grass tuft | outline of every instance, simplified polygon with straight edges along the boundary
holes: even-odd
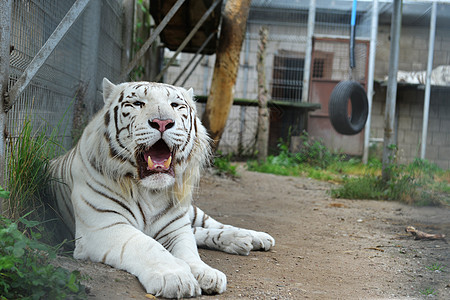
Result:
[[[49,172],[49,160],[55,156],[62,146],[56,142],[57,129],[51,131],[46,127],[38,131],[34,130],[31,121],[27,119],[23,124],[23,128],[17,139],[11,140],[8,146],[9,154],[7,165],[8,171],[7,184],[10,195],[6,202],[5,215],[14,220],[18,220],[22,216],[31,211],[38,212],[43,210],[43,201],[46,187],[52,179]],[[42,216],[38,219],[43,219]]]

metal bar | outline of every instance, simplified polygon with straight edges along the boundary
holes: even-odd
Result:
[[[186,0],[178,0],[163,19],[161,22],[142,46],[137,52],[130,63],[122,70],[121,79],[124,80],[128,77],[128,75],[136,66],[138,62],[143,56],[147,52],[151,45],[159,35],[168,23]]]
[[[122,30],[122,40],[123,46],[122,50],[121,65],[123,67],[127,65],[130,61],[131,52],[133,36],[133,22],[134,6],[135,0],[122,0],[122,5],[123,11],[122,15],[123,19]]]
[[[189,62],[186,66],[180,73],[177,78],[176,78],[172,84],[172,85],[176,85],[176,84],[181,77],[190,66],[196,58],[198,55],[206,46],[212,38],[217,32],[218,31],[213,31],[201,46],[195,54],[194,56]],[[204,55],[201,56],[204,57]],[[186,81],[185,79],[184,83]],[[195,70],[195,67],[194,68]]]
[[[399,58],[399,45],[401,28],[402,12],[402,0],[394,0],[391,24],[391,40],[390,51],[388,81],[386,100],[385,117],[384,139],[382,165],[382,177],[384,181],[390,180],[391,174],[390,165],[392,164],[395,153],[395,144],[396,144],[394,132],[397,86],[397,77]]]
[[[243,98],[247,98],[248,84],[249,62],[249,30],[247,27],[247,31],[245,37],[244,63],[243,86]],[[238,154],[242,154],[244,148],[243,144],[245,132],[245,127],[246,123],[245,121],[246,109],[248,109],[244,106],[240,106],[240,124],[238,142]]]
[[[182,83],[181,86],[184,86],[186,82],[189,78],[190,76],[194,71],[198,65],[202,60],[204,58],[205,54],[202,54],[202,55],[191,70]]]
[[[351,23],[350,42],[349,56],[350,64],[350,69],[354,69],[356,65],[355,64],[354,50],[355,46],[355,38],[356,22],[357,4],[357,0],[353,0],[351,15]]]
[[[367,94],[369,110],[367,119],[365,127],[364,138],[363,159],[363,163],[366,164],[368,163],[369,149],[369,143],[371,124],[371,119],[372,107],[374,91],[373,92],[374,82],[375,63],[376,53],[377,36],[378,28],[378,0],[374,0],[372,7],[372,14],[371,33],[370,42],[368,75]]]
[[[209,69],[209,58],[207,57],[203,65],[203,94],[206,95],[208,94],[208,87]]]
[[[5,185],[5,179],[4,181],[6,160],[5,155],[5,142],[4,135],[7,118],[6,113],[4,108],[6,103],[5,94],[8,88],[10,63],[10,46],[11,26],[12,4],[12,0],[6,0],[4,1],[0,1],[0,134],[0,184],[3,188]],[[2,206],[3,208],[1,197],[0,200],[0,216],[3,212]]]
[[[97,95],[100,95],[97,92],[97,81],[98,61],[99,59],[98,54],[101,26],[101,15],[102,5],[101,1],[95,0],[90,3],[87,8],[82,20],[83,28],[81,40],[81,57],[83,58],[81,62],[81,71],[80,78],[84,88],[85,88],[84,97],[87,101],[84,102],[86,109],[88,120],[95,114],[95,108],[98,102]],[[103,104],[103,101],[98,101],[102,104]]]
[[[8,94],[5,105],[5,109],[7,112],[11,108],[28,85],[46,61],[61,40],[78,18],[91,0],[76,0],[75,2],[53,32],[45,43],[35,56],[23,73],[11,89]]]
[[[437,4],[434,0],[432,4],[430,26],[429,41],[427,66],[426,81],[424,101],[424,105],[423,120],[422,131],[421,154],[421,159],[425,159],[426,154],[427,134],[428,127],[429,109],[430,104],[431,82],[431,76],[433,63],[434,47],[435,42],[436,22],[437,8]]]
[[[170,66],[176,58],[178,54],[182,51],[192,38],[216,7],[222,0],[216,0],[211,6],[205,13],[192,30],[180,45],[169,61],[167,63],[160,73],[158,74],[154,80],[155,82],[159,81]]]
[[[313,42],[314,28],[315,24],[315,20],[316,0],[310,0],[309,11],[308,16],[307,39],[307,43],[305,56],[303,76],[302,91],[302,95],[301,102],[308,102],[309,92],[309,88],[311,73],[312,60]]]

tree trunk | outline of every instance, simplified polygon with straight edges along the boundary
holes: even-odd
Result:
[[[257,133],[256,144],[257,156],[258,160],[266,160],[268,152],[269,130],[269,112],[267,103],[268,101],[268,95],[266,85],[265,67],[266,47],[268,33],[268,29],[266,27],[262,27],[259,32],[260,36],[260,40],[258,46],[257,63],[258,85],[258,116]]]
[[[233,88],[235,84],[238,70],[242,43],[245,35],[246,26],[251,0],[228,0],[225,5],[218,47],[216,53],[216,58],[210,91],[202,121],[213,141],[213,150],[217,149],[220,139],[225,127],[229,112],[233,102],[234,95]]]

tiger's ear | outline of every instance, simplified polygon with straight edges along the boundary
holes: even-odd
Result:
[[[187,92],[187,93],[191,98],[192,100],[194,97],[194,93],[193,88],[190,88]]]
[[[105,104],[107,101],[107,100],[111,95],[113,91],[116,86],[112,83],[106,78],[103,78],[102,85],[103,93],[103,97]]]

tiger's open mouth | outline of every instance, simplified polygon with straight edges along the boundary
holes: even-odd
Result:
[[[148,148],[143,149],[140,151],[138,151],[137,158],[140,179],[144,179],[144,178],[157,173],[165,173],[174,176],[174,171],[172,162],[173,154],[172,152],[165,142],[160,138],[155,144]]]

